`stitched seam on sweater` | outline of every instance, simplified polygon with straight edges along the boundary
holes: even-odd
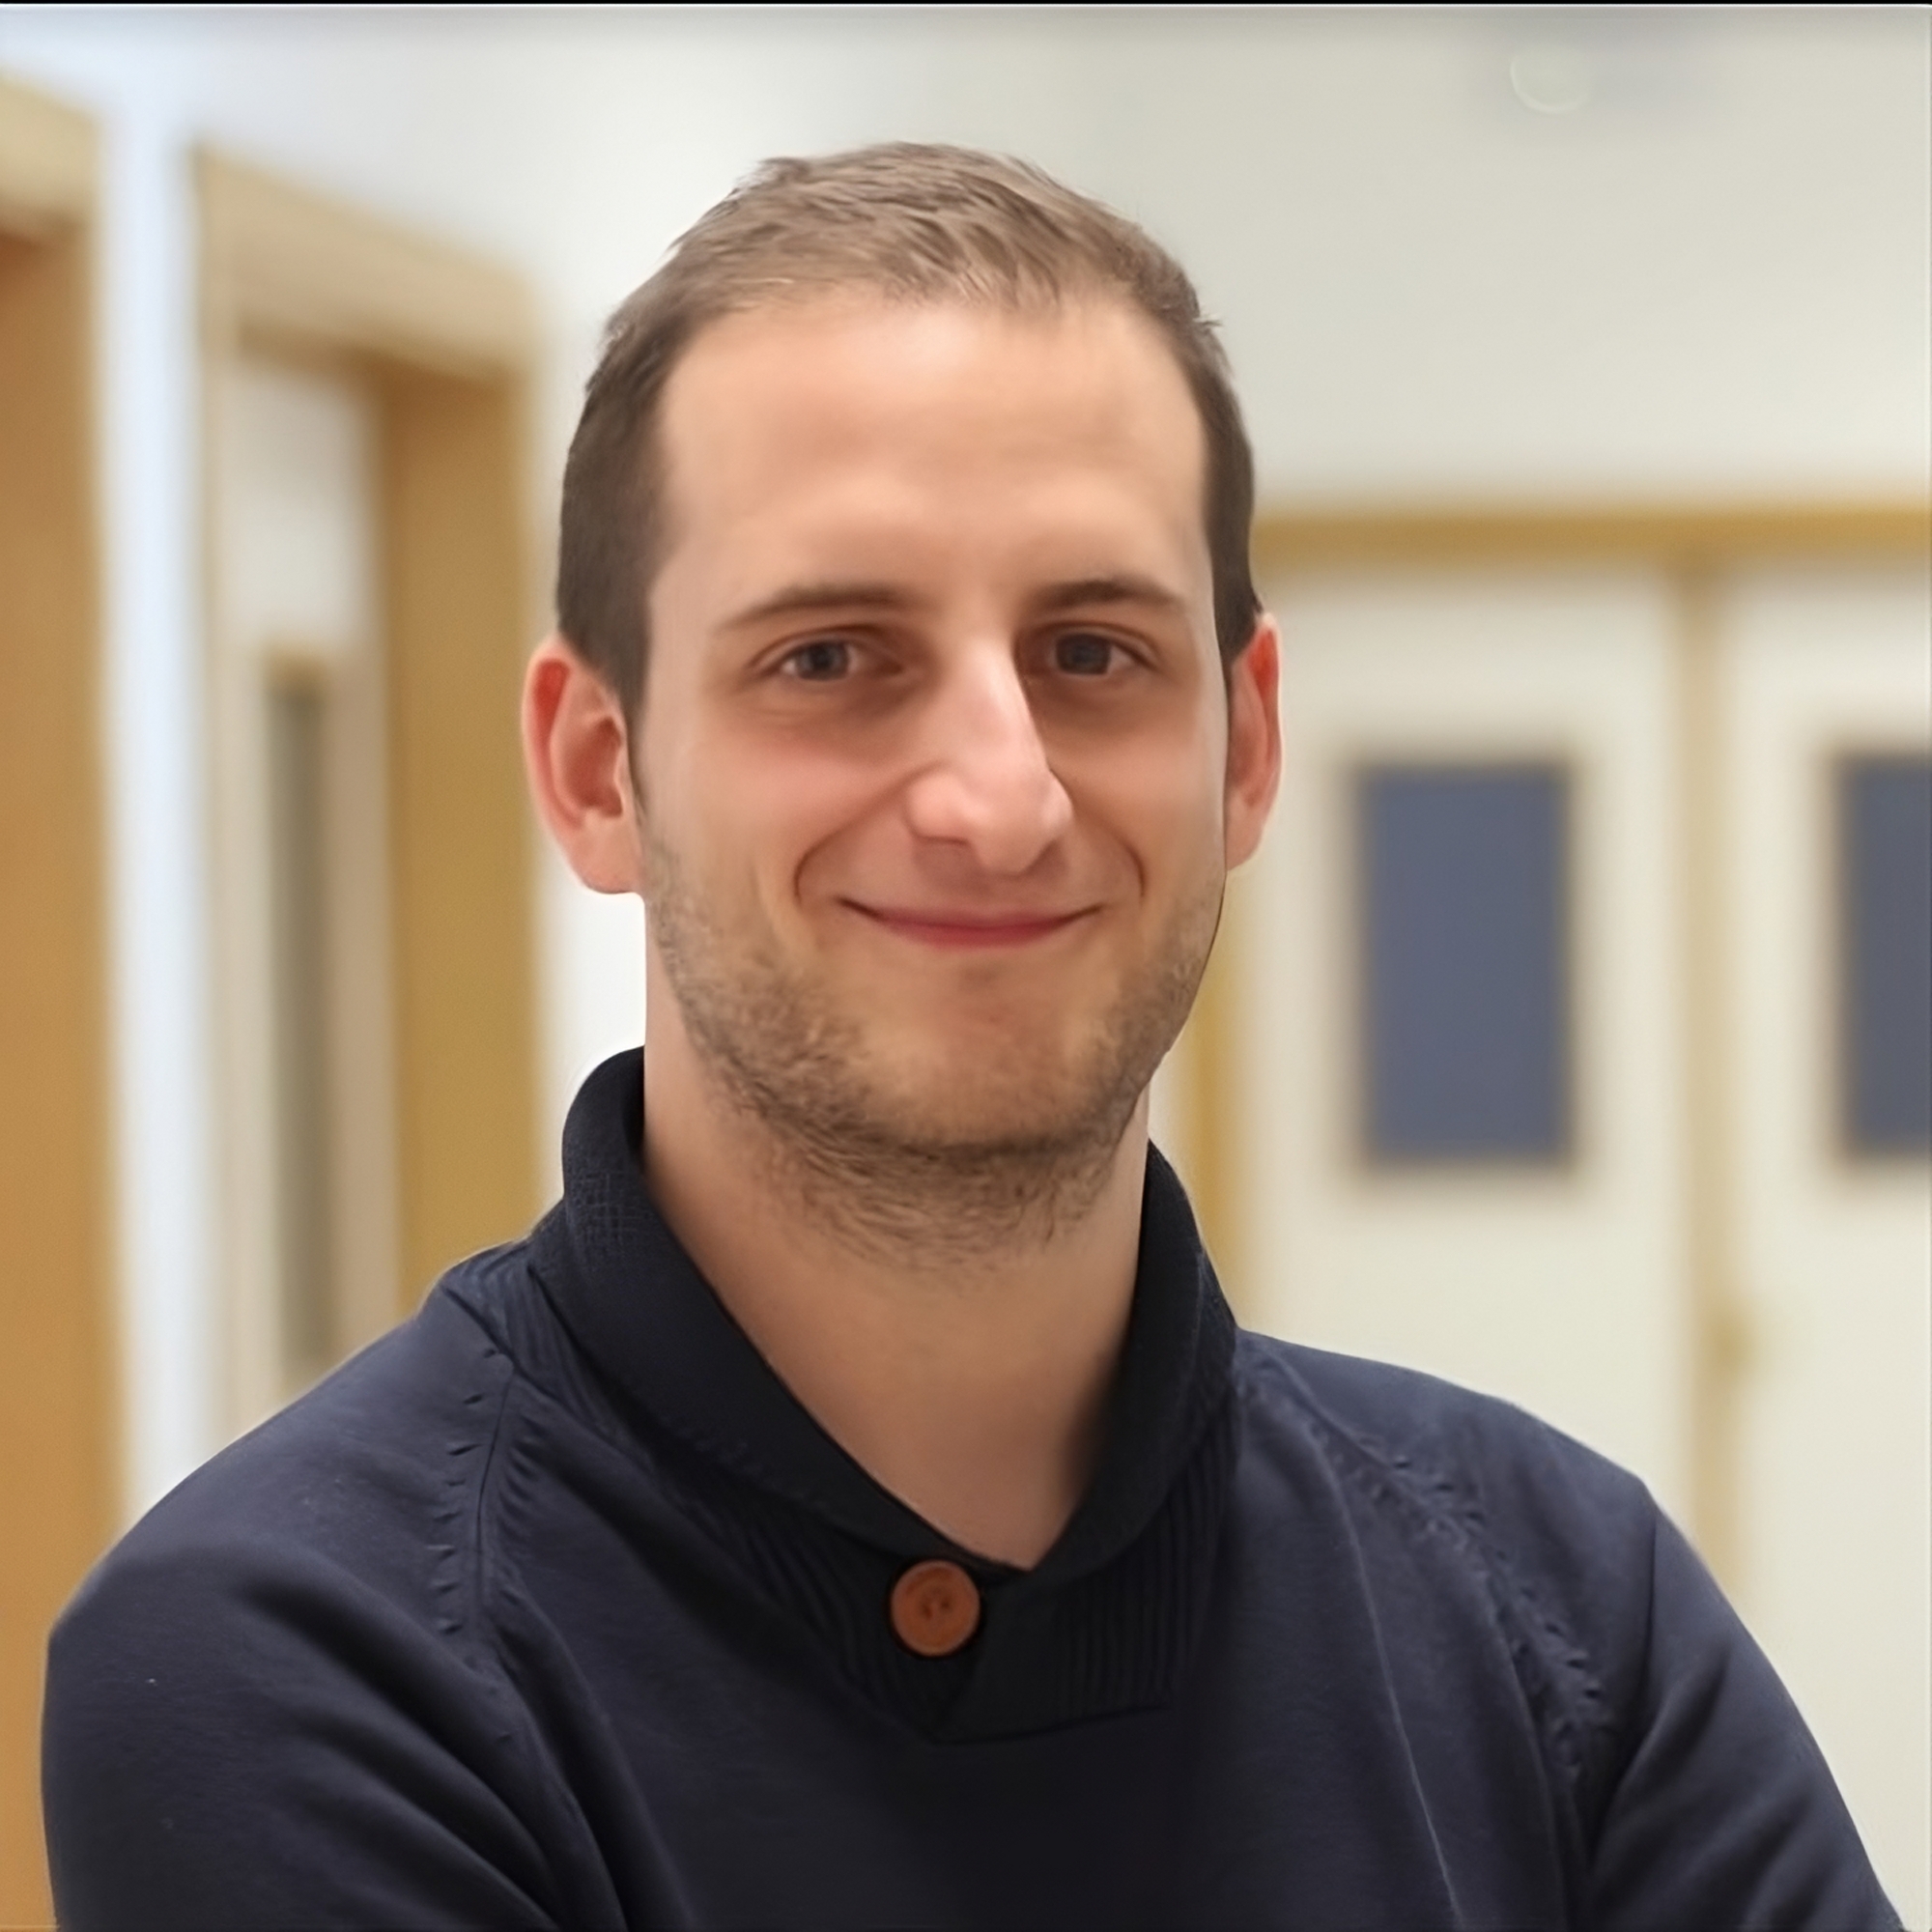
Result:
[[[511,1747],[533,1789],[541,1789],[549,1782],[543,1759],[529,1727],[528,1715],[505,1661],[505,1634],[494,1605],[499,1584],[493,1577],[497,1564],[496,1541],[488,1534],[488,1502],[499,1485],[504,1464],[498,1454],[508,1430],[512,1400],[519,1387],[533,1388],[497,1332],[467,1300],[452,1296],[488,1345],[486,1360],[504,1364],[487,1437],[479,1439],[482,1460],[476,1473],[469,1517],[473,1553],[469,1578],[469,1615],[465,1626],[464,1659],[502,1716],[502,1741]]]
[[[1488,1535],[1484,1514],[1451,1478],[1436,1470],[1429,1480],[1380,1443],[1335,1419],[1282,1365],[1263,1356],[1262,1365],[1284,1380],[1292,1399],[1332,1454],[1331,1461],[1371,1502],[1393,1501],[1419,1529],[1448,1542],[1477,1567],[1498,1618],[1533,1717],[1541,1700],[1548,1714],[1535,1720],[1571,1779],[1571,1797],[1580,1818],[1580,1799],[1602,1775],[1598,1761],[1616,1740],[1601,1680],[1575,1635],[1544,1607],[1534,1588],[1517,1572],[1506,1551]]]

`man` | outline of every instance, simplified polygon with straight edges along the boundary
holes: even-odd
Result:
[[[1021,167],[957,151],[902,147],[770,167],[703,220],[614,320],[565,475],[558,631],[530,665],[524,735],[537,808],[581,878],[648,902],[649,1046],[592,1074],[565,1129],[565,1198],[526,1241],[460,1264],[409,1323],[180,1489],[113,1553],[68,1611],[51,1651],[46,1786],[56,1896],[70,1927],[852,1925],[1847,1928],[1893,1922],[1816,1749],[1763,1660],[1636,1482],[1512,1409],[1417,1377],[1236,1334],[1176,1179],[1147,1144],[1147,1091],[1208,959],[1227,868],[1255,849],[1275,787],[1277,639],[1247,577],[1251,464],[1224,363],[1180,270],[1130,224]]]

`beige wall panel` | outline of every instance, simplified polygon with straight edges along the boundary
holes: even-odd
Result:
[[[535,991],[531,923],[530,834],[517,741],[517,705],[523,661],[518,395],[513,385],[407,377],[390,383],[384,406],[392,873],[398,1053],[402,1295],[411,1306],[440,1270],[466,1252],[522,1232],[537,1207]]]
[[[527,354],[530,317],[522,285],[499,269],[383,219],[216,155],[198,157],[206,272],[217,305],[261,342],[278,338],[302,348],[358,349],[410,366],[488,380]]]
[[[43,1923],[49,1911],[41,1853],[37,1746],[45,1634],[54,1614],[106,1541],[116,1519],[115,1371],[109,1304],[111,1251],[95,542],[90,469],[90,283],[86,231],[71,227],[31,242],[0,234],[0,1220],[6,1258],[0,1272],[0,1924]]]
[[[0,76],[0,229],[16,237],[53,236],[91,217],[95,190],[96,148],[93,127],[83,114]]]
[[[1262,513],[1252,541],[1257,572],[1271,579],[1305,569],[1536,564],[1630,565],[1679,571],[1733,566],[1746,559],[1867,559],[1873,555],[1923,554],[1932,526],[1925,503],[1895,499],[1825,503],[1708,504],[1657,502],[1561,507],[1489,505],[1464,509],[1419,508]]]

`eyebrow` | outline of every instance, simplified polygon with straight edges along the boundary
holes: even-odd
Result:
[[[828,581],[791,584],[732,613],[721,628],[727,630],[740,629],[777,617],[790,617],[836,610],[905,610],[920,602],[904,589],[887,582],[865,581]]]
[[[1185,611],[1187,600],[1155,580],[1132,573],[1120,573],[1076,580],[1052,586],[1033,600],[1035,610],[1046,614],[1071,610],[1098,606],[1131,604],[1168,611]]]
[[[830,581],[790,584],[731,614],[722,628],[732,631],[780,617],[803,616],[830,611],[873,610],[908,611],[923,601],[904,588],[882,581]],[[1113,605],[1136,605],[1167,611],[1185,611],[1186,600],[1154,580],[1132,573],[1117,573],[1073,580],[1050,586],[1029,601],[1039,614],[1054,614],[1072,610]]]

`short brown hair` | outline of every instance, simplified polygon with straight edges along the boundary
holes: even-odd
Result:
[[[664,553],[663,468],[655,438],[661,399],[674,366],[703,327],[727,315],[844,289],[869,289],[892,300],[971,302],[1010,309],[1043,309],[1083,295],[1118,298],[1151,322],[1176,357],[1201,414],[1207,449],[1205,519],[1211,564],[1216,636],[1225,664],[1249,643],[1260,609],[1248,562],[1254,489],[1252,458],[1225,354],[1186,274],[1167,252],[1125,217],[1019,161],[951,146],[893,143],[823,157],[769,160],[685,234],[663,266],[621,305],[611,320],[567,461],[563,484],[557,589],[558,627],[634,715],[641,698],[648,649],[647,590]]]

